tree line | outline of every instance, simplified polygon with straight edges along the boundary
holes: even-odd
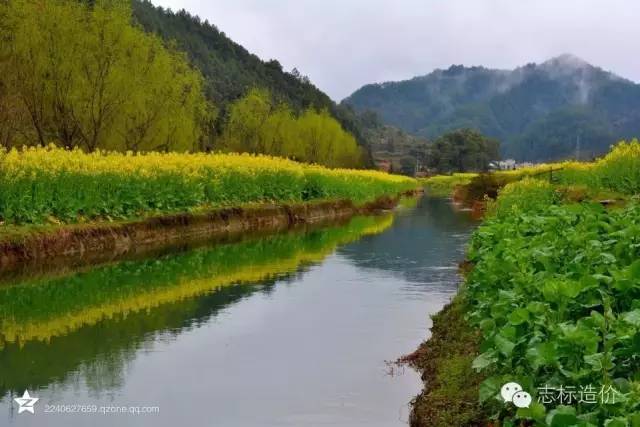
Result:
[[[486,137],[477,130],[466,128],[462,128],[444,134],[429,145],[426,157],[427,167],[439,173],[466,172],[472,171],[475,172],[486,172],[489,168],[491,162],[500,158],[499,151],[499,141],[495,139]]]
[[[356,115],[370,142],[371,152],[374,159],[379,165],[383,165],[393,172],[411,176],[424,173],[480,172],[487,171],[491,162],[500,158],[499,151],[499,142],[495,139],[486,137],[478,130],[470,128],[462,128],[447,132],[434,140],[409,134],[391,125],[386,124],[378,113],[372,110],[364,110]]]
[[[190,67],[184,55],[130,24],[130,8],[126,1],[98,1],[92,6],[72,1],[46,0],[13,0],[0,3],[0,118],[3,146],[57,143],[69,148],[78,147],[91,151],[100,148],[112,150],[192,150],[203,135],[203,125],[213,113],[202,92],[202,77]]]
[[[337,121],[325,110],[318,111],[310,108],[297,115],[287,103],[276,101],[269,91],[262,89],[252,89],[248,94],[231,105],[229,109],[225,128],[222,134],[219,146],[230,151],[236,151],[271,154],[276,156],[289,157],[299,161],[316,163],[339,167],[352,167],[362,164],[363,153],[353,135],[345,131]]]
[[[53,142],[68,148],[145,151],[156,150],[165,151],[230,150],[272,154],[334,166],[359,166],[362,162],[362,154],[355,140],[328,111],[311,105],[304,109],[294,109],[285,101],[276,101],[268,91],[257,89],[247,91],[245,96],[221,108],[207,92],[209,85],[199,70],[193,67],[185,53],[179,50],[176,42],[165,40],[133,23],[130,0],[75,1],[71,0],[12,0],[0,2],[0,144],[5,147],[28,145],[44,145]]]
[[[354,136],[357,142],[363,149],[365,166],[372,166],[369,150],[370,142],[358,121],[357,114],[347,105],[338,105],[326,94],[319,89],[302,73],[296,69],[287,72],[277,60],[263,60],[229,38],[212,23],[195,16],[184,10],[174,11],[155,6],[147,0],[133,0],[133,19],[146,31],[157,35],[167,42],[174,42],[179,48],[187,53],[191,62],[204,76],[206,97],[215,104],[220,113],[215,122],[216,136],[224,133],[228,110],[232,104],[253,88],[263,88],[268,90],[273,98],[289,105],[294,113],[300,114],[309,109],[324,111],[340,123],[343,128]]]

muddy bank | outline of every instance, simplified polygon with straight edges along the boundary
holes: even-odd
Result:
[[[477,356],[480,339],[480,333],[468,325],[465,319],[466,305],[460,294],[433,318],[432,334],[428,341],[422,343],[415,352],[402,358],[399,362],[411,365],[420,372],[424,385],[423,391],[413,400],[410,421],[411,427],[470,427],[490,425],[478,401],[478,390],[483,377],[472,369],[472,361]]]
[[[484,217],[487,207],[487,202],[496,199],[501,188],[507,184],[509,180],[503,177],[499,178],[491,174],[481,174],[474,178],[468,183],[463,185],[459,185],[454,188],[451,196],[455,204],[461,209],[470,211],[473,219],[480,219]]]
[[[400,197],[384,197],[359,207],[346,200],[274,205],[261,205],[239,208],[224,208],[197,214],[190,213],[153,217],[142,220],[122,223],[102,223],[62,226],[56,229],[39,232],[35,231],[18,238],[0,240],[0,274],[11,274],[32,266],[46,269],[47,264],[53,266],[61,262],[68,263],[93,264],[149,252],[194,241],[213,239],[231,241],[249,232],[270,233],[301,226],[334,222],[348,219],[357,214],[371,214],[377,211],[394,208]]]

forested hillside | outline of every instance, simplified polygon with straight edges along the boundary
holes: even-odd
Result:
[[[418,172],[424,171],[427,163],[427,155],[430,145],[426,138],[412,135],[394,126],[385,124],[380,116],[372,111],[365,111],[357,115],[358,124],[362,129],[370,148],[372,159],[377,166],[382,169],[387,169],[392,172],[413,176]]]
[[[640,133],[640,85],[607,72],[571,55],[563,55],[540,64],[529,64],[514,70],[497,70],[480,67],[455,66],[406,81],[367,85],[360,89],[342,102],[360,111],[373,110],[381,115],[385,122],[399,127],[411,133],[433,139],[450,130],[461,128],[474,128],[489,136],[501,140],[502,155],[523,160],[540,160],[557,159],[578,156],[583,160],[606,152],[611,144],[620,139],[630,138]]]
[[[173,14],[154,7],[149,3],[126,0],[89,1],[65,0],[16,0],[0,4],[0,149],[55,144],[69,149],[146,152],[151,151],[227,151],[267,154],[334,167],[362,167],[370,163],[365,141],[358,132],[357,116],[350,108],[340,107],[298,73],[285,73],[276,61],[264,62],[227,38],[212,26],[184,13]]]
[[[157,34],[167,41],[174,41],[178,48],[186,52],[190,60],[203,74],[205,81],[206,95],[220,110],[217,124],[218,132],[222,132],[229,104],[245,95],[252,88],[267,89],[279,101],[286,102],[297,113],[309,108],[321,110],[325,109],[340,122],[344,129],[352,133],[360,145],[366,148],[368,144],[354,115],[347,109],[334,103],[327,95],[312,84],[308,78],[294,69],[290,72],[285,71],[277,60],[264,61],[230,39],[213,24],[194,16],[183,10],[176,12],[157,7],[147,0],[133,0],[133,12],[135,20],[147,31]]]

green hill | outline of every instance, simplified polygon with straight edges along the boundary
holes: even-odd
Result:
[[[368,149],[368,144],[358,124],[355,115],[348,109],[338,105],[327,95],[311,83],[309,79],[295,70],[286,73],[277,60],[264,61],[229,38],[214,25],[184,11],[175,12],[155,6],[147,0],[133,0],[133,12],[135,21],[147,31],[155,33],[167,41],[175,43],[179,49],[186,52],[190,60],[201,72],[205,78],[206,95],[222,113],[218,115],[218,130],[222,128],[226,110],[230,103],[245,95],[250,88],[267,88],[276,99],[287,102],[292,108],[298,112],[310,107],[328,110],[332,116],[338,120],[345,129],[353,134],[360,145]]]
[[[467,127],[474,128],[501,141],[502,155],[523,160],[551,160],[578,156],[583,160],[603,153],[617,140],[640,135],[640,85],[593,66],[572,55],[562,55],[540,64],[530,64],[511,70],[498,70],[481,67],[454,66],[405,81],[365,85],[342,102],[361,112],[371,110],[379,114],[385,122],[411,133],[432,139],[450,130]]]

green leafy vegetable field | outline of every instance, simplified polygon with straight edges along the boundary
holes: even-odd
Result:
[[[479,398],[504,425],[521,425],[519,420],[531,420],[542,426],[640,426],[640,206],[633,202],[623,209],[609,210],[597,203],[557,204],[550,184],[526,180],[504,188],[494,214],[474,233],[468,256],[474,267],[467,278],[464,293],[471,306],[468,320],[484,334],[481,354],[473,361],[473,367],[488,376],[479,389]],[[532,396],[533,402],[529,408],[518,408],[500,397],[500,386],[513,380]]]

